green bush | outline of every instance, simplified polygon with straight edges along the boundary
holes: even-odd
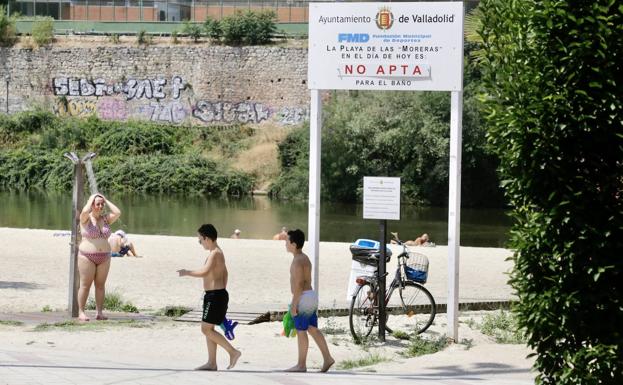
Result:
[[[191,154],[184,155],[158,156],[154,155],[109,157],[96,158],[94,164],[99,187],[104,191],[129,192],[172,193],[213,195],[244,195],[249,193],[253,186],[253,178],[247,174],[229,169],[223,165],[200,156]]]
[[[128,125],[121,126],[104,132],[97,137],[93,143],[93,147],[98,154],[114,155],[114,154],[135,155],[152,155],[159,154],[168,155],[182,152],[182,148],[178,147],[179,141],[178,134],[181,130],[177,127],[149,124],[145,124],[138,122],[133,122]]]
[[[148,35],[146,31],[142,29],[137,33],[137,44],[140,45],[150,45],[152,40],[150,35]]]
[[[35,140],[32,135],[36,133],[40,133],[44,128],[53,126],[59,123],[59,119],[55,117],[53,113],[41,109],[38,109],[10,115],[0,114],[0,144],[4,147],[10,147],[19,145],[25,142]]]
[[[235,14],[224,17],[220,22],[220,28],[225,44],[234,45],[240,45],[244,43],[249,44],[269,44],[272,36],[276,30],[276,14],[272,11],[264,11],[260,12],[248,11],[245,12],[238,10]]]
[[[52,43],[54,40],[54,20],[50,17],[45,17],[41,18],[37,18],[34,22],[32,28],[32,35],[33,39],[38,46],[43,46]]]
[[[253,137],[255,130],[251,127],[247,125],[227,125],[223,126],[198,126],[194,128],[196,141],[199,143],[202,149],[211,150],[217,150],[222,153],[225,157],[230,158],[247,148],[250,143],[248,139]]]
[[[94,161],[94,168],[99,187],[102,191],[199,194],[212,195],[246,195],[252,190],[254,179],[247,174],[229,169],[224,165],[204,158],[198,155],[159,155],[125,156],[121,155],[113,157],[97,157]],[[70,191],[73,181],[73,165],[59,152],[26,151],[20,150],[0,151],[0,188],[25,190],[35,188],[60,191]]]
[[[7,16],[6,8],[2,5],[0,5],[0,46],[10,46],[14,44],[17,38],[16,33],[15,21],[13,17]]]
[[[294,129],[282,142],[278,144],[278,154],[282,172],[269,188],[269,195],[276,198],[287,199],[303,200],[307,198],[308,188],[308,177],[309,129],[307,125]]]
[[[20,149],[21,150],[0,151],[0,188],[7,189],[18,189],[23,190],[36,188],[65,191],[71,191],[73,173],[73,167],[67,159],[63,158],[62,153],[45,153],[40,151],[36,151]]]
[[[198,42],[202,35],[202,29],[200,25],[195,23],[192,23],[188,21],[185,21],[182,29],[182,33],[188,35],[196,43]]]
[[[261,45],[270,43],[272,37],[276,30],[276,13],[273,11],[268,11],[256,12],[248,11],[241,15],[243,22],[246,25],[245,30],[246,34],[244,39],[245,43],[252,45]]]
[[[204,30],[207,36],[211,39],[215,41],[219,41],[222,36],[222,32],[221,23],[217,20],[208,17],[203,24]]]
[[[246,146],[254,130],[247,126],[228,126],[225,131],[202,127],[181,129],[177,127],[139,121],[119,122],[103,121],[93,116],[86,119],[68,118],[58,118],[48,112],[34,111],[10,116],[0,115],[0,138],[2,145],[0,152],[0,188],[25,190],[35,188],[66,191],[71,188],[73,173],[71,164],[62,154],[68,151],[93,151],[98,154],[93,163],[99,187],[106,191],[145,192],[170,192],[194,194],[212,194],[245,195],[252,190],[254,179],[248,174],[232,170],[227,163],[229,158]],[[198,153],[215,145],[222,150],[226,160],[217,162],[206,158]]]
[[[118,34],[116,33],[112,33],[109,37],[110,42],[114,44],[119,44],[120,42],[120,38]]]
[[[500,170],[516,222],[511,233],[510,247],[515,250],[511,283],[519,298],[517,309],[519,327],[526,330],[528,343],[536,352],[537,384],[623,384],[623,307],[620,294],[623,290],[623,98],[620,75],[623,52],[623,5],[612,0],[600,0],[591,2],[506,0],[482,0],[479,8],[481,22],[483,98],[491,147],[500,157]]]
[[[220,23],[223,39],[225,44],[232,45],[241,45],[245,39],[246,33],[246,26],[244,23],[242,16],[243,15],[242,11],[238,11],[233,15],[225,16]]]

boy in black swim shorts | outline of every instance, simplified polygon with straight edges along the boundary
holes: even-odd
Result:
[[[228,292],[224,289],[220,289],[218,290],[209,290],[205,291],[203,302],[203,308],[202,321],[210,324],[219,325],[224,321],[228,306],[229,299]]]
[[[228,352],[230,359],[227,369],[233,368],[242,353],[233,347],[226,338],[215,330],[215,326],[220,325],[225,319],[229,298],[226,288],[228,278],[228,274],[223,253],[217,243],[217,232],[212,224],[204,224],[198,230],[198,241],[209,253],[203,266],[199,269],[191,271],[184,269],[178,270],[179,276],[190,276],[203,278],[204,297],[201,329],[206,338],[208,349],[208,362],[195,369],[200,370],[217,370],[217,364],[216,357],[217,345],[222,347]]]

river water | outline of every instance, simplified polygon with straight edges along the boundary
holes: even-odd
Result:
[[[123,228],[127,233],[193,236],[201,223],[213,223],[217,228],[221,237],[228,237],[236,228],[241,229],[241,238],[269,239],[285,225],[290,229],[298,228],[307,231],[307,204],[303,202],[282,202],[263,197],[227,198],[214,198],[161,195],[137,195],[108,196],[122,211],[122,217],[112,228]],[[71,193],[17,192],[2,191],[0,195],[0,227],[4,227],[69,230],[71,219]],[[321,203],[320,240],[325,241],[351,242],[359,238],[379,238],[379,220],[364,220],[362,206],[357,204]],[[462,209],[461,214],[461,246],[505,247],[512,222],[503,209]],[[400,221],[388,221],[388,231],[398,231],[403,240],[415,238],[425,232],[434,243],[441,245],[447,244],[447,208],[402,206]]]

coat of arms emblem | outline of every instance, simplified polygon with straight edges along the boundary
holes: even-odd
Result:
[[[394,21],[394,17],[389,7],[381,7],[375,18],[377,27],[382,30],[387,30],[392,27]]]

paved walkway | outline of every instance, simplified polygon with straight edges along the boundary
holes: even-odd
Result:
[[[468,372],[452,366],[437,367],[435,372],[425,374],[383,373],[368,373],[344,371],[332,371],[328,373],[286,373],[270,368],[256,368],[245,365],[244,369],[215,372],[200,372],[187,369],[188,362],[176,362],[175,357],[163,357],[161,362],[131,363],[126,360],[113,359],[68,352],[53,351],[36,349],[31,347],[20,349],[13,348],[9,350],[0,347],[0,384],[17,385],[45,384],[49,385],[82,384],[114,384],[185,385],[213,383],[218,384],[243,384],[266,385],[284,384],[301,385],[314,384],[335,385],[422,384],[449,385],[526,385],[534,383],[528,369],[491,364],[477,365]]]

